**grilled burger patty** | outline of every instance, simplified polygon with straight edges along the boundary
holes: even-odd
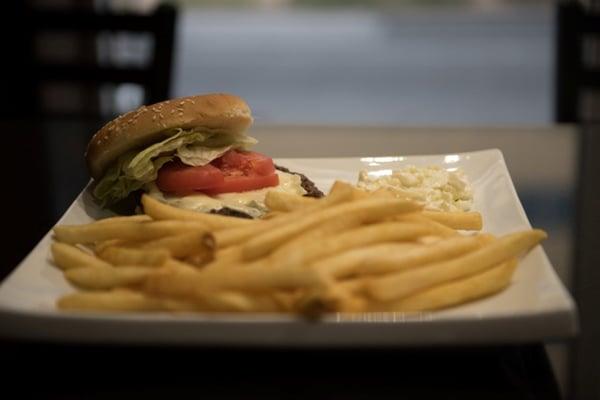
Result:
[[[275,165],[276,169],[282,172],[298,175],[301,179],[301,186],[307,193],[303,196],[308,197],[320,198],[324,196],[323,192],[318,189],[314,183],[303,174],[291,171],[287,168],[281,166]],[[244,212],[233,209],[226,207],[216,210],[211,210],[210,213],[215,214],[237,217],[242,218],[252,219],[252,217]]]
[[[308,178],[304,175],[300,173],[291,171],[286,168],[281,166],[275,165],[276,169],[282,172],[293,174],[300,176],[301,180],[301,185],[306,192],[305,197],[309,197],[320,198],[324,196],[324,193],[318,189],[314,183]]]

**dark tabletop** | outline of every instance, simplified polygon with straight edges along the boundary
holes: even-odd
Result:
[[[0,347],[4,366],[10,366],[9,378],[3,381],[4,390],[13,387],[21,398],[66,399],[129,399],[134,398],[157,399],[167,398],[248,399],[512,399],[560,399],[559,392],[542,346],[538,345],[453,348],[383,349],[352,348],[335,350],[222,348],[91,346],[39,343],[5,342]]]

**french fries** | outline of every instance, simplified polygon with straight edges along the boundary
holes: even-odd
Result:
[[[62,309],[92,311],[171,312],[275,312],[296,313],[313,318],[328,312],[429,311],[447,308],[492,295],[509,286],[519,259],[547,237],[544,231],[534,229],[520,231],[497,237],[483,231],[483,217],[477,212],[438,212],[422,210],[422,205],[409,199],[402,199],[386,190],[367,192],[343,182],[336,182],[325,198],[313,199],[273,191],[268,193],[266,201],[271,210],[266,219],[250,220],[191,212],[169,206],[147,196],[141,198],[145,214],[129,217],[115,217],[79,226],[65,225],[55,227],[51,251],[54,262],[63,272],[66,279],[80,290],[58,299],[57,306]]]
[[[329,275],[338,278],[345,278],[356,275],[377,275],[401,271],[439,261],[453,258],[473,250],[480,246],[482,241],[479,237],[471,236],[459,236],[440,240],[428,245],[419,245],[412,243],[386,243],[378,245],[355,248],[337,255],[320,260],[312,264],[313,268],[323,271]]]
[[[366,199],[337,205],[308,214],[302,219],[296,220],[249,240],[242,248],[244,260],[252,260],[267,254],[275,248],[309,229],[319,226],[322,230],[324,225],[332,225],[332,229],[353,227],[366,222],[382,219],[387,216],[414,211],[420,208],[416,203],[401,200],[389,199]]]
[[[367,291],[372,298],[383,301],[397,299],[444,282],[458,279],[481,272],[520,254],[528,250],[547,237],[542,230],[531,230],[507,235],[479,249],[452,260],[429,264],[413,271],[401,272],[388,276],[374,279],[367,284]]]
[[[430,226],[404,223],[389,222],[358,227],[335,236],[331,235],[315,242],[312,237],[302,238],[279,249],[270,258],[271,264],[289,266],[310,263],[322,257],[334,255],[349,249],[357,248],[376,243],[396,241],[409,241],[430,234],[433,230]]]
[[[481,273],[470,276],[466,278],[441,284],[408,297],[391,303],[372,303],[371,308],[377,310],[387,310],[411,312],[412,311],[427,311],[445,308],[472,300],[498,292],[509,285],[512,274],[517,265],[517,259],[512,259],[502,264],[493,267]]]

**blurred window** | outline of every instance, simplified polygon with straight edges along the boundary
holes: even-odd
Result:
[[[176,96],[211,91],[230,91],[244,96],[251,104],[259,122],[279,123],[300,122],[384,124],[449,124],[548,123],[552,121],[553,63],[553,17],[551,1],[391,1],[263,0],[215,1],[181,0],[182,11],[175,86]]]

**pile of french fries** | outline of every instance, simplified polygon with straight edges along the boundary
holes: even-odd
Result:
[[[508,286],[519,259],[546,237],[545,232],[536,229],[521,231],[498,237],[482,232],[482,216],[476,212],[447,213],[423,210],[422,205],[381,190],[368,193],[344,182],[336,182],[326,197],[315,199],[272,191],[267,194],[266,203],[271,211],[264,219],[251,220],[193,212],[172,207],[147,196],[142,197],[143,215],[110,218],[83,225],[56,225],[51,250],[55,265],[63,270],[65,278],[80,289],[57,300],[58,308],[76,310],[205,312],[285,312],[314,317],[331,312],[358,312],[381,311],[415,312],[442,309],[494,294]]]

